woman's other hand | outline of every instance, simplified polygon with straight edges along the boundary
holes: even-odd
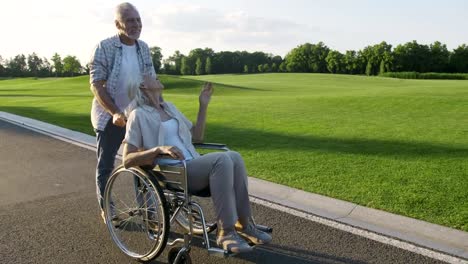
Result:
[[[206,82],[208,83],[205,83],[199,97],[199,102],[201,106],[206,106],[209,104],[211,97],[213,93],[213,86],[211,82]]]
[[[175,159],[182,160],[186,159],[185,158],[181,150],[174,146],[159,146],[154,149],[156,156],[161,155],[168,155]]]

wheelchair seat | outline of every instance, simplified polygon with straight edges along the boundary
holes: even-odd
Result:
[[[159,165],[155,167],[149,166],[140,166],[144,170],[152,173],[158,181],[162,187],[175,192],[184,192],[183,184],[184,180],[181,178],[179,173],[183,173],[182,168],[184,167],[166,165],[162,166]],[[189,194],[194,196],[206,198],[211,196],[210,186],[208,185],[200,191],[193,192],[189,190]],[[174,171],[176,171],[176,176],[174,176]]]

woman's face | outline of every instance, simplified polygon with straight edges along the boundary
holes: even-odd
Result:
[[[143,93],[149,98],[158,99],[161,97],[162,91],[164,87],[160,81],[152,76],[146,75],[148,76],[144,76],[143,80],[143,84],[140,88]]]

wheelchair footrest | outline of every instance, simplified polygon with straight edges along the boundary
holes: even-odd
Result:
[[[210,255],[222,258],[226,258],[231,256],[235,254],[231,253],[230,253],[222,249],[214,247],[212,247],[208,249],[209,256]]]
[[[273,228],[267,226],[256,224],[256,228],[261,231],[268,233],[272,233],[273,232]]]

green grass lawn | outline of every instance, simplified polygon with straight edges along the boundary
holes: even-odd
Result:
[[[360,76],[308,74],[258,74],[254,75],[217,75],[180,77],[160,76],[166,86],[165,99],[173,102],[194,121],[197,109],[197,96],[203,80],[215,82],[215,93],[208,113],[207,141],[227,143],[231,148],[243,153],[250,175],[270,181],[388,211],[463,230],[468,232],[468,81],[426,80],[406,80]],[[26,79],[0,80],[0,110],[35,118],[93,135],[89,119],[91,96],[87,75],[78,78],[54,79]]]

